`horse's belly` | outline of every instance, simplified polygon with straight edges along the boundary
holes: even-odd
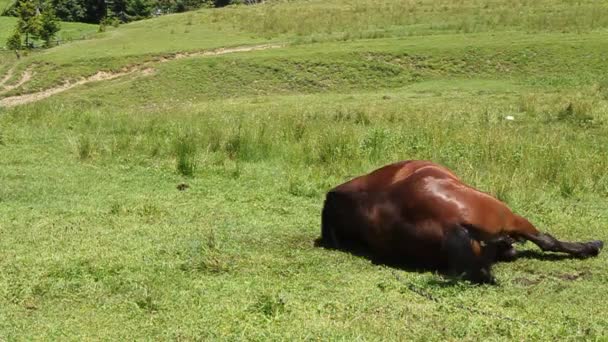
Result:
[[[427,263],[437,264],[438,262],[442,261],[446,258],[442,253],[443,227],[438,223],[433,221],[427,221],[414,224],[401,222],[388,227],[381,227],[368,239],[370,246],[377,255],[399,260],[404,262]]]

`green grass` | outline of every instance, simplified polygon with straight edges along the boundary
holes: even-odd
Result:
[[[0,0],[0,14],[10,7],[13,4],[14,0]]]
[[[412,91],[248,98],[202,104],[177,110],[123,112],[36,105],[5,112],[1,120],[4,188],[0,194],[2,223],[3,313],[1,329],[6,337],[98,337],[115,339],[157,337],[336,338],[480,338],[484,337],[521,338],[531,336],[547,339],[565,335],[593,338],[604,335],[605,255],[589,260],[546,261],[525,259],[495,267],[500,287],[443,286],[435,274],[402,272],[402,277],[440,298],[447,306],[427,301],[396,281],[388,268],[375,266],[365,259],[312,247],[319,232],[319,216],[323,193],[334,184],[387,162],[407,158],[432,159],[454,168],[465,180],[506,200],[512,207],[558,237],[571,240],[605,238],[606,213],[602,201],[608,193],[606,142],[606,106],[592,93],[581,94],[582,100],[602,103],[587,114],[598,120],[592,128],[559,117],[563,102],[554,100],[573,94],[528,94],[535,99],[461,93],[434,95]],[[539,321],[538,325],[506,322],[452,308],[460,303],[525,320]],[[197,166],[186,178],[177,163],[181,149],[190,151]],[[175,187],[185,181],[190,189],[181,192]],[[516,117],[515,123],[503,120],[508,113]]]
[[[93,74],[98,70],[118,70],[130,64],[143,62],[152,58],[181,51],[195,51],[220,47],[278,41],[300,44],[330,41],[359,41],[365,39],[404,38],[419,37],[418,41],[425,42],[425,36],[434,35],[484,33],[502,33],[507,37],[516,32],[519,36],[540,33],[551,33],[558,42],[562,33],[604,32],[608,25],[608,5],[602,2],[588,0],[573,2],[568,0],[552,1],[510,1],[498,0],[491,2],[474,0],[462,1],[402,1],[386,0],[364,1],[334,1],[330,2],[313,0],[293,2],[271,2],[256,6],[240,6],[170,15],[148,20],[131,23],[98,35],[93,39],[55,48],[21,61],[22,69],[28,64],[37,64],[36,68],[41,68],[37,82],[25,91],[39,90],[72,79]],[[497,43],[491,34],[484,37],[488,42]],[[452,44],[448,38],[442,44]],[[83,57],[83,51],[93,58]]]
[[[214,21],[231,22],[236,27],[270,37],[287,34],[296,35],[299,41],[332,40],[345,40],[434,34],[441,33],[465,33],[507,31],[540,32],[587,32],[593,30],[608,28],[608,4],[603,1],[586,0],[573,2],[569,0],[546,0],[536,1],[522,0],[510,1],[496,0],[492,1],[478,0],[453,1],[449,0],[420,0],[412,1],[375,0],[333,1],[310,0],[294,2],[271,2],[265,6],[252,6],[246,9],[219,11],[213,12]]]
[[[26,92],[47,88],[52,85],[68,80],[94,74],[97,70],[119,70],[126,66],[151,60],[157,57],[171,55],[178,52],[207,50],[220,47],[257,44],[268,42],[266,39],[232,29],[226,25],[209,23],[210,14],[206,11],[173,15],[169,15],[150,20],[139,21],[123,25],[117,29],[109,26],[106,32],[88,35],[91,39],[66,44],[34,54],[20,61],[20,70],[32,65],[39,75],[36,81],[21,90]],[[71,24],[77,27],[87,27],[93,26],[96,31],[97,26],[85,24]],[[71,27],[69,23],[65,23],[65,28]]]
[[[11,17],[4,17],[0,16],[0,38],[1,46],[4,47],[7,39],[14,31],[16,23],[16,19]]]
[[[122,26],[92,38],[30,55],[17,66],[21,71],[36,60],[35,78],[9,94],[41,90],[65,76],[74,77],[152,59],[155,55],[277,40],[295,43],[284,48],[211,57],[186,58],[154,65],[151,75],[133,74],[110,81],[87,84],[36,103],[0,110],[0,339],[84,339],[411,340],[509,340],[604,339],[608,332],[605,312],[608,275],[605,250],[595,259],[540,260],[528,257],[494,267],[500,286],[474,286],[465,282],[452,284],[432,272],[397,271],[406,283],[396,280],[392,269],[346,253],[313,247],[320,232],[320,212],[325,191],[345,180],[388,163],[405,159],[430,159],[450,167],[467,182],[496,196],[544,230],[564,240],[608,239],[606,201],[608,189],[608,87],[605,62],[606,34],[600,20],[590,25],[581,9],[604,4],[556,2],[552,12],[525,12],[520,18],[506,16],[524,5],[534,9],[547,4],[494,2],[477,14],[479,2],[422,2],[412,8],[425,28],[410,36],[395,33],[382,37],[357,36],[369,26],[357,23],[364,17],[376,24],[402,25],[397,19],[373,15],[361,1],[350,6],[310,1],[230,8],[171,16]],[[477,20],[488,11],[505,13],[507,24],[482,26],[470,32],[431,27],[431,23],[467,17]],[[232,21],[271,7],[267,21],[287,26],[273,10],[301,20],[303,33]],[[323,24],[324,11],[342,11],[330,33]],[[544,16],[549,24],[538,32],[525,25]],[[435,296],[438,303],[410,291],[411,284]],[[579,20],[564,21],[560,30],[552,20],[558,15]],[[345,42],[334,37],[341,30],[354,32]],[[503,320],[474,310],[494,312],[518,321]],[[2,59],[4,71],[17,61]],[[538,249],[530,244],[517,247],[526,250]]]

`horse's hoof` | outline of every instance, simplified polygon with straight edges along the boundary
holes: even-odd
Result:
[[[495,278],[492,274],[489,269],[481,269],[476,272],[471,273],[465,275],[465,279],[467,279],[472,282],[478,284],[483,284],[496,285],[497,283]]]
[[[500,251],[497,255],[496,259],[497,261],[508,262],[513,261],[517,259],[517,252],[515,248],[511,247],[511,248]]]
[[[604,244],[603,241],[597,240],[589,242],[587,244],[589,250],[588,251],[586,254],[586,256],[597,256],[602,248]]]
[[[599,250],[603,249],[604,244],[603,241],[597,240],[593,241],[590,244],[597,248]]]

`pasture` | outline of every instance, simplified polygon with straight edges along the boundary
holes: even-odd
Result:
[[[13,54],[0,51],[0,103],[12,97],[38,93],[103,72],[110,74],[128,70],[123,76],[82,84],[37,101],[0,108],[0,340],[62,339],[287,340],[508,340],[605,339],[608,334],[606,253],[584,261],[528,252],[525,257],[493,267],[499,286],[477,286],[464,282],[452,282],[433,272],[414,272],[371,263],[369,259],[313,246],[320,232],[320,213],[325,192],[343,181],[395,160],[429,159],[450,167],[466,182],[497,197],[542,229],[564,240],[608,239],[608,62],[607,4],[594,1],[336,1],[271,2],[253,7],[238,6],[173,15],[120,26],[94,36],[15,60]],[[277,44],[277,48],[210,55],[178,55],[227,47],[254,46]],[[17,84],[27,69],[32,78],[14,89],[4,86]],[[517,248],[536,251],[531,243]],[[550,2],[553,11],[542,11]]]

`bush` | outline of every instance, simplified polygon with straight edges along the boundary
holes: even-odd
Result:
[[[194,139],[190,136],[185,136],[178,138],[175,144],[176,162],[176,169],[178,173],[184,176],[193,176],[195,172],[196,168],[195,155],[196,149],[196,145]]]
[[[41,24],[39,34],[40,38],[44,40],[46,47],[50,47],[52,40],[60,29],[60,25],[57,17],[54,10],[50,4],[51,3],[47,3],[41,15]]]
[[[18,50],[22,48],[22,40],[20,32],[16,29],[13,34],[7,39],[6,45],[8,49],[13,50]]]

